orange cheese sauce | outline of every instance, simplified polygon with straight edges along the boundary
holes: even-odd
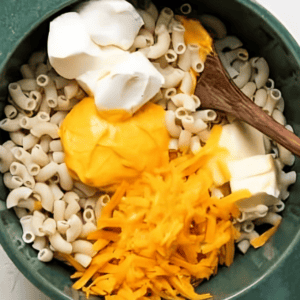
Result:
[[[67,116],[61,125],[59,133],[63,146],[65,154],[65,162],[73,178],[79,179],[84,183],[91,186],[102,188],[108,188],[114,190],[114,186],[118,185],[124,180],[130,181],[135,179],[143,171],[151,171],[168,163],[168,144],[170,138],[164,123],[165,117],[165,111],[158,105],[151,103],[146,104],[135,114],[131,118],[121,121],[105,120],[98,112],[92,97],[86,97],[75,106]]]
[[[212,52],[212,43],[213,41],[209,34],[201,24],[199,20],[195,19],[188,18],[184,16],[177,16],[179,20],[185,28],[185,30],[184,39],[186,44],[196,44],[200,46],[199,53],[202,60],[205,61],[207,55],[211,52]]]

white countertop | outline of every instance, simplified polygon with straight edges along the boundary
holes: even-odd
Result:
[[[52,300],[47,297],[28,281],[17,269],[0,246],[0,295],[1,300]],[[269,10],[289,31],[300,45],[300,24],[298,6],[296,0],[259,0],[258,2]]]

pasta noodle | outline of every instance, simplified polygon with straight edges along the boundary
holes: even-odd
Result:
[[[50,162],[50,163],[43,167],[40,171],[35,178],[37,182],[44,182],[48,180],[55,175],[58,171],[58,166],[56,163],[52,162]]]
[[[79,87],[76,81],[74,80],[73,80],[65,86],[64,86],[63,90],[64,88],[64,94],[67,100],[68,98],[68,100],[74,98],[77,94],[79,90]]]
[[[14,107],[16,106],[10,105],[6,105],[4,109],[4,113],[6,117],[6,118],[10,119],[14,119],[17,116],[18,112],[16,108]]]
[[[33,127],[30,131],[30,133],[39,138],[44,135],[48,135],[53,139],[59,138],[58,131],[58,126],[55,124],[48,122],[42,122],[38,124],[38,126]]]
[[[196,104],[194,100],[191,96],[181,93],[180,93],[171,97],[171,99],[173,102],[177,107],[182,107],[188,111],[193,111],[193,113],[196,109]]]
[[[53,258],[53,253],[50,249],[44,248],[45,249],[41,249],[38,254],[38,259],[43,262],[50,262]]]
[[[191,52],[190,47],[187,47],[185,51],[181,54],[180,53],[178,57],[178,61],[177,63],[180,69],[186,72],[188,72],[190,70],[191,66]]]
[[[173,111],[169,110],[166,113],[165,117],[166,123],[165,121],[166,127],[168,131],[171,136],[171,137],[178,138],[182,130],[180,126],[175,124],[175,114]]]
[[[34,241],[35,237],[34,233],[32,231],[32,227],[31,222],[33,217],[31,216],[25,216],[21,218],[20,221],[23,231],[23,233],[22,238],[25,243],[31,243]]]
[[[77,262],[78,262],[85,268],[87,268],[90,264],[92,260],[92,257],[88,256],[87,254],[79,253],[75,253],[74,258]]]
[[[295,161],[295,156],[288,150],[282,146],[278,144],[277,146],[279,153],[279,157],[282,162],[286,165],[291,166]],[[293,131],[291,127],[288,125],[286,125],[285,128],[291,131]]]
[[[166,61],[169,63],[175,62],[177,59],[177,53],[172,49],[168,49],[166,53],[165,54]]]
[[[55,110],[62,111],[67,111],[71,110],[72,107],[78,103],[78,100],[74,98],[70,99],[63,95],[59,95],[57,99],[57,106],[56,104]]]
[[[199,119],[203,120],[205,122],[211,122],[215,121],[217,117],[217,113],[213,110],[200,110],[193,113],[192,114],[192,115],[196,120]]]
[[[91,257],[95,256],[97,253],[98,252],[93,249],[93,245],[91,242],[84,240],[77,240],[73,242],[72,241],[73,253],[82,253],[87,255]]]
[[[21,177],[19,176],[14,176],[9,172],[5,172],[3,176],[3,181],[5,186],[10,189],[15,189],[22,186],[23,185],[23,181]]]
[[[272,115],[273,119],[279,123],[284,126],[287,124],[286,121],[286,119],[281,111],[276,108],[275,108],[272,113]]]
[[[194,120],[193,116],[184,116],[181,121],[184,128],[185,129],[190,132],[193,133],[197,133],[201,131],[202,131],[207,128],[207,124],[201,119],[198,119]],[[179,139],[180,141],[180,136]]]
[[[82,224],[83,226],[81,219],[75,214],[73,214],[69,219],[68,221],[67,221],[70,226],[70,227],[66,232],[66,236],[67,242],[72,242],[76,240],[80,235],[82,231]]]
[[[23,78],[26,79],[31,79],[35,78],[34,72],[33,72],[31,68],[28,64],[24,64],[20,67],[20,71],[21,73]]]
[[[172,42],[174,50],[177,54],[183,54],[186,50],[186,46],[184,40],[184,34],[185,30],[184,26],[180,25],[174,25],[172,28]]]
[[[191,131],[187,130],[182,130],[178,139],[178,145],[179,149],[183,151],[189,148],[191,142],[191,138],[192,136]]]
[[[34,163],[30,153],[26,151],[21,147],[16,147],[12,149],[12,151],[16,159],[22,162],[26,167],[30,175],[35,176],[39,173],[40,169],[40,167],[38,164]]]
[[[26,97],[22,91],[20,85],[17,83],[11,83],[10,85],[9,83],[8,89],[13,101],[21,108],[25,110],[29,110],[30,111],[34,110],[36,106],[36,102],[35,101],[31,99]]]
[[[77,181],[75,181],[74,184],[75,187],[81,191],[88,197],[94,196],[96,194],[97,190],[96,188],[89,186],[88,186],[81,182]]]
[[[46,74],[48,72],[48,68],[47,65],[42,62],[40,62],[36,65],[35,76],[36,77],[40,76],[38,75]]]
[[[22,91],[38,91],[39,89],[39,88],[35,79],[33,78],[27,78],[17,81]]]
[[[251,66],[249,62],[246,62],[242,65],[244,66],[241,66],[239,75],[233,77],[233,80],[237,87],[241,89],[242,88],[244,87],[246,83],[250,80],[251,74]]]
[[[26,151],[31,149],[39,142],[39,138],[36,137],[29,133],[30,134],[28,134],[24,136],[22,141],[23,149]]]
[[[59,176],[59,181],[61,188],[67,191],[70,191],[73,187],[73,180],[69,173],[69,172],[65,163],[63,163],[58,165],[57,166],[57,172]]]
[[[58,96],[57,91],[55,85],[53,81],[49,76],[42,74],[37,77],[37,84],[42,87],[44,88],[45,96],[45,100],[46,102],[50,108],[53,108],[57,106],[57,98]]]
[[[204,14],[199,17],[199,18],[204,27],[208,29],[211,33],[212,32],[214,38],[218,39],[222,39],[226,37],[227,35],[227,30],[223,22],[218,18],[212,15]]]
[[[46,153],[48,153],[50,147],[50,143],[52,139],[51,138],[49,135],[43,135],[45,136],[41,136],[39,146],[40,144],[41,149]]]
[[[178,144],[178,140],[177,138],[173,138],[171,139],[170,139],[168,148],[170,149],[168,150],[172,150],[177,151],[179,149]]]
[[[83,220],[86,222],[96,222],[95,216],[94,214],[94,210],[90,208],[86,208],[83,213]]]
[[[32,189],[33,187],[34,189],[35,181],[32,175],[31,176],[24,165],[17,162],[13,162],[10,166],[10,173],[13,175],[18,176],[22,179],[25,186]]]
[[[90,233],[95,231],[97,230],[97,226],[92,222],[89,222],[85,223],[82,227],[81,234],[80,232],[79,238],[87,238]]]
[[[55,200],[54,202],[53,215],[54,219],[57,223],[59,221],[63,221],[65,220],[64,216],[66,207],[66,202],[62,200]]]
[[[252,82],[249,82],[245,84],[241,90],[248,98],[252,99],[254,94],[256,91],[256,84]]]
[[[267,93],[265,89],[258,89],[254,95],[254,103],[260,107],[264,107],[266,105],[267,99]]]
[[[43,224],[46,218],[46,216],[42,213],[38,211],[34,211],[33,214],[32,220],[31,221],[33,233],[36,235],[34,236],[44,236],[45,234],[42,229],[43,229]]]
[[[165,25],[161,24],[162,25],[156,25],[155,32],[157,36],[157,41],[154,45],[138,50],[140,51],[146,55],[149,59],[156,59],[162,56],[166,53],[169,48],[170,43],[171,39],[170,35]]]
[[[56,231],[55,234],[49,236],[49,240],[52,246],[56,251],[66,254],[71,254],[72,252],[72,244],[63,239],[61,235]]]
[[[201,145],[199,137],[196,135],[191,137],[190,148],[193,154],[195,154],[201,149]]]
[[[41,236],[43,237],[36,237],[33,244],[32,245],[32,246],[34,249],[39,251],[45,248],[47,244],[47,240],[45,236]]]
[[[193,80],[191,75],[190,72],[185,72],[184,76],[179,87],[179,90],[183,93],[188,95],[192,95],[193,93]]]
[[[65,220],[68,220],[71,216],[76,214],[77,213],[81,210],[81,208],[78,202],[73,198],[74,199],[65,200],[68,204],[65,210],[64,217]]]
[[[7,172],[10,169],[10,165],[15,161],[15,159],[11,151],[0,145],[0,172],[3,173]]]
[[[185,15],[187,15],[191,13],[192,12],[192,8],[190,4],[189,3],[185,3],[180,6],[180,11]]]
[[[0,127],[1,129],[9,132],[14,133],[21,129],[20,123],[20,119],[23,118],[23,115],[19,113],[14,119],[7,118],[0,121]]]
[[[188,48],[190,49],[190,54],[191,66],[194,71],[198,73],[201,73],[204,69],[204,64],[200,57],[199,51],[200,47],[196,44],[188,44]]]
[[[42,206],[46,211],[53,212],[54,198],[54,197],[50,188],[47,184],[41,182],[37,182],[34,187],[33,192],[33,197],[34,197],[41,201],[41,204]]]
[[[268,92],[268,94],[265,106],[264,105],[263,110],[269,114],[270,115],[272,115],[273,112],[278,103],[281,98],[281,92],[277,89],[270,89]]]
[[[265,59],[263,58],[261,58],[255,57],[251,59],[250,62],[253,68],[254,68],[257,70],[254,74],[253,78],[252,79],[256,84],[258,89],[262,88],[266,83],[269,77],[269,67]]]
[[[32,69],[35,69],[39,63],[43,63],[46,59],[47,53],[46,55],[46,51],[40,50],[42,51],[37,51],[32,54],[29,59],[28,64]]]
[[[33,162],[37,163],[40,167],[44,167],[50,163],[50,161],[47,155],[42,148],[43,147],[39,144],[37,144],[32,148],[31,153],[31,155]]]
[[[153,33],[155,29],[155,20],[152,15],[148,12],[144,10],[140,10],[139,8],[138,12],[142,18],[144,22],[144,28],[150,32]]]
[[[66,232],[70,227],[70,225],[66,222],[68,221],[60,220],[55,222],[57,223],[57,229],[60,234],[66,234]]]
[[[47,235],[53,235],[56,231],[56,221],[52,218],[47,218],[43,223],[42,228],[41,230]]]
[[[65,156],[64,152],[56,151],[52,153],[53,161],[54,162],[58,164],[60,164],[64,163],[65,159]]]
[[[167,28],[170,22],[174,15],[174,13],[171,8],[166,7],[162,9],[158,16],[158,18],[156,22],[156,28],[162,25],[163,25]]]

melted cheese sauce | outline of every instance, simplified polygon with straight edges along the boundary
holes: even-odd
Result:
[[[108,188],[114,190],[114,186],[120,184],[122,180],[132,181],[143,171],[151,171],[168,163],[168,144],[170,138],[164,123],[165,115],[165,111],[158,105],[151,103],[146,104],[135,114],[130,118],[122,121],[109,119],[104,119],[98,112],[92,97],[85,98],[74,107],[64,120],[60,128],[59,134],[64,148],[65,155],[65,161],[73,177],[78,178],[84,183],[95,187]]]

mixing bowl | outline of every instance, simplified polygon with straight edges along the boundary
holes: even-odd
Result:
[[[283,221],[278,231],[264,247],[257,249],[250,249],[245,256],[237,252],[233,265],[229,268],[220,268],[217,276],[199,286],[197,292],[209,292],[213,295],[215,300],[228,299],[299,299],[300,242],[300,178],[290,189],[290,196],[286,203],[286,207],[282,214]],[[244,42],[244,46],[249,52],[250,56],[263,56],[270,65],[270,76],[282,92],[285,103],[285,113],[288,123],[292,125],[296,134],[300,136],[300,107],[299,103],[300,91],[300,48],[284,27],[267,11],[254,1],[246,0],[200,0],[189,2],[198,13],[210,13],[220,18],[226,25],[229,33],[237,36]],[[3,111],[7,98],[7,87],[9,83],[20,79],[19,67],[27,61],[31,53],[45,46],[49,27],[49,21],[59,14],[68,10],[70,5],[76,4],[76,0],[21,0],[17,1],[1,1],[0,40],[0,114],[3,119]],[[5,251],[22,273],[45,294],[56,300],[76,299],[81,300],[86,299],[84,294],[71,289],[72,283],[69,277],[74,270],[58,262],[42,263],[37,258],[37,252],[29,245],[24,243],[21,237],[21,226],[13,210],[6,210],[5,200],[8,192],[3,184],[1,174],[0,183],[0,241]],[[167,6],[174,8],[174,1],[156,1],[155,4],[160,8]],[[291,169],[299,174],[300,168],[300,162],[297,157],[295,163]],[[0,137],[1,144],[8,139],[6,132],[1,132]],[[142,8],[148,1],[136,1]]]

